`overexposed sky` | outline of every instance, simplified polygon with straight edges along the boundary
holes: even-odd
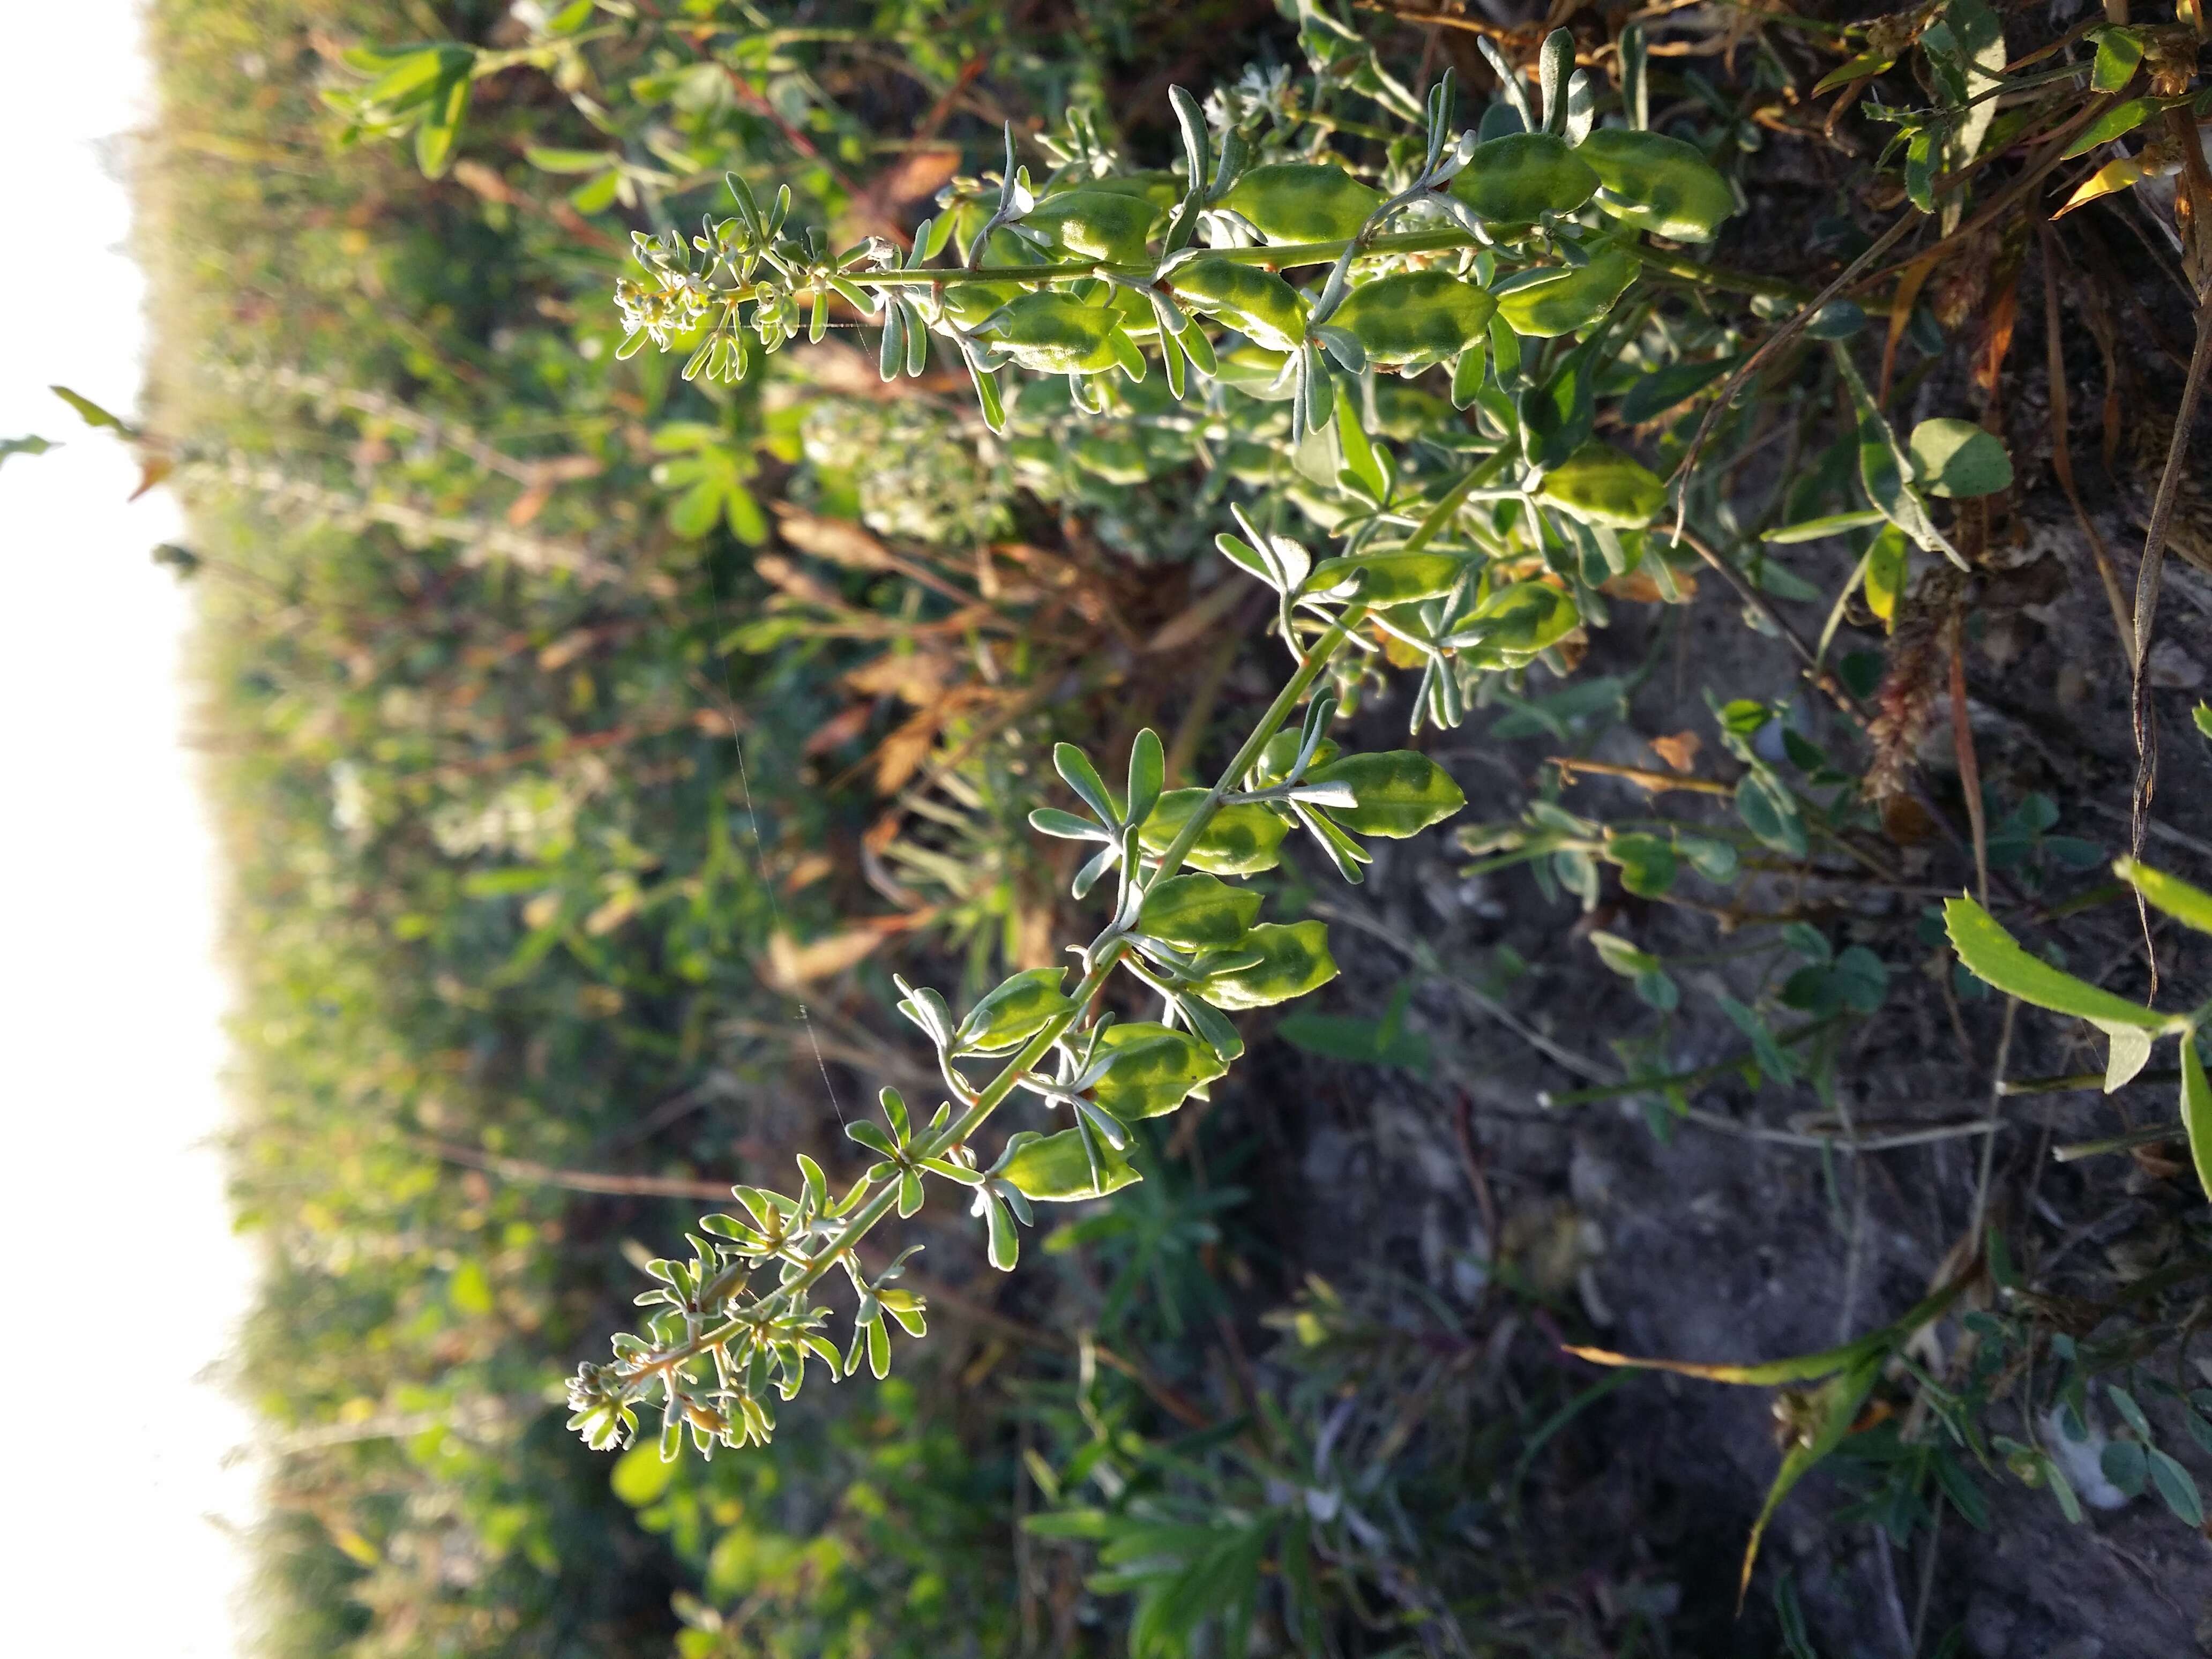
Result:
[[[0,106],[0,220],[14,231],[0,270],[0,440],[36,433],[66,447],[0,461],[0,1302],[11,1381],[0,1512],[0,1649],[14,1653],[214,1659],[235,1653],[241,1554],[214,1516],[242,1524],[254,1513],[254,1470],[226,1456],[249,1440],[249,1419],[212,1378],[251,1293],[251,1251],[230,1235],[220,1159],[209,1140],[222,1128],[224,984],[216,967],[214,854],[197,786],[179,658],[190,599],[149,550],[183,536],[173,502],[161,491],[126,506],[137,468],[113,434],[90,431],[45,388],[58,380],[122,413],[136,407],[145,334],[143,279],[125,250],[130,204],[99,143],[151,120],[135,0],[0,1],[0,38],[12,69]]]

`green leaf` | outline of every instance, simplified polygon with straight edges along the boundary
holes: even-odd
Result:
[[[1302,597],[1358,598],[1373,607],[1384,608],[1445,596],[1455,586],[1468,562],[1462,556],[1450,553],[1388,553],[1330,558],[1320,562],[1297,588]]]
[[[1323,767],[1309,769],[1306,781],[1317,784],[1341,784],[1350,787],[1358,803],[1353,808],[1328,807],[1328,816],[1343,828],[1358,834],[1395,838],[1407,838],[1456,813],[1465,804],[1465,794],[1447,773],[1427,757],[1409,750],[1346,756]]]
[[[132,429],[128,422],[70,388],[54,384],[49,389],[67,404],[90,426],[95,428],[112,429],[127,434]]]
[[[2140,1496],[2145,1488],[2148,1469],[2145,1449],[2139,1443],[2117,1439],[2104,1445],[2099,1455],[2100,1469],[2112,1484],[2128,1497]]]
[[[1425,270],[1395,273],[1358,286],[1328,320],[1354,335],[1371,363],[1381,368],[1422,368],[1443,362],[1486,340],[1488,322],[1498,306],[1486,290],[1442,270]]]
[[[1008,1155],[994,1172],[1031,1201],[1075,1201],[1103,1196],[1130,1185],[1141,1178],[1123,1156],[1102,1141],[1094,1143],[1101,1162],[1095,1183],[1085,1138],[1080,1130],[1068,1129],[1046,1137],[1023,1131],[1008,1142]]]
[[[1499,223],[1533,223],[1546,214],[1565,215],[1582,208],[1599,188],[1600,176],[1561,137],[1547,132],[1522,132],[1492,138],[1477,145],[1464,168],[1451,181],[1449,193],[1468,206],[1481,220]]]
[[[2147,1450],[2149,1480],[2173,1516],[2191,1528],[2202,1528],[2205,1520],[2205,1510],[2197,1484],[2188,1470],[2167,1453],[2153,1449]]]
[[[1158,205],[1144,198],[1120,191],[1080,186],[1042,198],[1024,219],[1024,225],[1049,235],[1054,252],[1063,255],[1123,264],[1144,264],[1151,230],[1160,216]]]
[[[1797,1066],[1762,1018],[1753,1009],[1733,997],[1722,993],[1717,998],[1724,1012],[1752,1044],[1753,1060],[1768,1081],[1787,1083],[1797,1074]]]
[[[1301,1011],[1285,1017],[1275,1027],[1277,1036],[1300,1051],[1352,1063],[1389,1066],[1425,1077],[1431,1067],[1430,1044],[1420,1033],[1406,1030],[1394,1019],[1318,1014]]]
[[[1736,787],[1735,800],[1740,817],[1761,842],[1792,858],[1804,858],[1809,849],[1803,824],[1795,801],[1786,788],[1756,770],[1746,774]]]
[[[1898,61],[1895,55],[1869,51],[1859,53],[1828,72],[1813,87],[1811,95],[1817,97],[1838,88],[1886,72]]]
[[[1209,1003],[1223,1010],[1235,1011],[1273,1006],[1305,994],[1335,977],[1339,970],[1329,951],[1325,925],[1316,920],[1294,924],[1261,924],[1251,929],[1241,944],[1243,950],[1258,951],[1261,959],[1252,966],[1204,978],[1194,988]]]
[[[1229,1066],[1209,1046],[1187,1034],[1153,1022],[1115,1023],[1102,1032],[1094,1060],[1111,1057],[1106,1069],[1091,1087],[1091,1097],[1115,1117],[1126,1122],[1156,1117],[1176,1110],[1192,1092],[1226,1073]]]
[[[529,164],[541,171],[560,174],[583,173],[615,167],[622,159],[618,152],[562,149],[533,145],[526,147],[524,154]]]
[[[1776,545],[1795,544],[1839,535],[1850,531],[1885,522],[1884,514],[1875,509],[1860,509],[1827,515],[1768,531],[1761,535],[1762,542]]]
[[[989,1054],[1008,1052],[1021,1047],[1049,1022],[1073,1007],[1061,988],[1066,970],[1054,966],[1019,971],[1000,983],[975,1004],[954,1033],[954,1049],[957,1053]]]
[[[2118,1025],[2160,1031],[2172,1028],[2171,1017],[2132,1003],[2063,972],[2028,952],[1976,901],[1962,897],[1946,901],[1943,908],[1946,931],[1960,961],[1973,975],[2004,994],[2043,1008],[2081,1018],[2103,1026]]]
[[[2009,488],[2014,474],[2002,441],[1978,424],[1956,418],[1940,417],[1923,421],[1914,428],[1908,444],[1916,483],[1936,495],[1947,497],[1973,497],[1997,493]]]
[[[1224,947],[1237,945],[1256,920],[1263,901],[1259,892],[1231,885],[1212,875],[1190,872],[1154,883],[1142,901],[1138,924],[1139,931],[1170,943],[1193,948]]]
[[[1165,775],[1164,748],[1157,732],[1148,726],[1140,730],[1133,741],[1127,775],[1127,819],[1139,823],[1148,817],[1162,793]]]
[[[1257,803],[1222,806],[1209,821],[1187,855],[1187,862],[1196,870],[1218,875],[1249,875],[1273,868],[1279,861],[1279,849],[1289,827],[1284,819]],[[1139,833],[1142,849],[1155,858],[1164,854],[1209,793],[1202,788],[1186,788],[1165,792]]]
[[[1601,856],[1620,869],[1621,885],[1630,893],[1647,898],[1660,898],[1670,890],[1680,868],[1674,848],[1665,840],[1644,833],[1610,836],[1601,848]]]
[[[2161,109],[2161,100],[2146,97],[2127,100],[2110,109],[2084,129],[2064,151],[2063,159],[2072,159],[2134,131]]]
[[[1635,946],[1626,939],[1607,931],[1594,930],[1588,936],[1605,967],[1615,974],[1632,980],[1646,974],[1660,971],[1664,964],[1661,958]]]
[[[696,539],[708,534],[722,518],[725,508],[726,489],[724,481],[711,477],[693,484],[669,505],[667,518],[672,530],[684,539]]]
[[[1344,240],[1356,234],[1383,198],[1382,193],[1337,167],[1322,163],[1283,162],[1260,166],[1247,171],[1217,204],[1247,218],[1272,243],[1321,242]]]
[[[757,500],[743,484],[732,481],[725,485],[723,501],[723,518],[732,535],[744,545],[760,546],[768,539],[768,527]]]
[[[1641,528],[1650,524],[1666,507],[1665,483],[1633,457],[1595,440],[1578,449],[1566,461],[1547,473],[1537,492],[1538,497],[1588,524],[1624,529]]]
[[[2212,894],[2172,876],[2125,857],[2115,862],[2114,872],[2130,884],[2148,904],[2197,931],[2212,933]]]
[[[2198,702],[2192,711],[2192,720],[2200,733],[2209,740],[2212,740],[2212,702]]]
[[[1595,198],[1601,210],[1634,227],[1674,240],[1699,243],[1713,240],[1722,223],[1737,210],[1734,189],[1692,144],[1657,132],[1603,127],[1590,133],[1576,151],[1596,173],[1602,185]]]
[[[672,1460],[664,1461],[656,1445],[640,1445],[623,1454],[616,1461],[610,1473],[610,1485],[616,1495],[632,1508],[643,1508],[659,1500],[672,1482],[679,1465]]]
[[[1638,275],[1637,262],[1618,249],[1607,246],[1581,267],[1568,265],[1542,267],[1495,283],[1492,290],[1498,305],[1498,313],[1516,334],[1525,337],[1550,337],[1577,331],[1602,319]]]
[[[1044,290],[1016,299],[994,314],[988,325],[1014,362],[1039,374],[1090,374],[1113,368],[1116,361],[1111,341],[1119,317],[1110,307],[1089,305],[1067,294]],[[886,315],[895,319],[902,313],[895,307]],[[886,351],[887,367],[896,360]]]
[[[1504,653],[1509,661],[1527,659],[1566,636],[1582,620],[1571,595],[1545,582],[1530,580],[1493,590],[1461,632],[1451,636],[1452,645],[1477,645]]]
[[[455,1310],[462,1314],[479,1317],[490,1314],[495,1309],[495,1300],[492,1287],[483,1267],[478,1261],[472,1259],[464,1261],[453,1275],[447,1293]]]
[[[2124,89],[2132,79],[2144,54],[2142,36],[2126,27],[2105,27],[2095,32],[2097,45],[2092,70],[2091,89],[2101,93],[2114,93]]]
[[[417,165],[426,178],[442,178],[449,166],[471,94],[471,81],[466,61],[440,82],[430,101],[430,107],[416,132],[415,145]]]
[[[0,440],[0,463],[13,455],[38,455],[58,446],[40,436],[33,434],[15,439]]]
[[[1671,411],[1734,368],[1741,360],[1733,355],[1677,363],[1640,378],[1621,400],[1618,410],[1622,422],[1630,426],[1641,425]]]
[[[1908,480],[1909,461],[1888,421],[1873,398],[1845,347],[1839,344],[1833,348],[1835,360],[1856,406],[1861,482],[1870,503],[1923,550],[1940,551],[1964,569],[1966,562],[1936,527],[1923,500]]]
[[[1765,1533],[1783,1500],[1803,1475],[1836,1449],[1850,1429],[1881,1375],[1885,1358],[1876,1355],[1824,1384],[1812,1397],[1813,1428],[1810,1437],[1798,1441],[1786,1454],[1748,1536],[1740,1576],[1739,1606],[1747,1593]]]
[[[1303,747],[1304,732],[1298,727],[1285,727],[1268,741],[1254,767],[1250,782],[1255,788],[1266,788],[1285,781]],[[1334,760],[1341,750],[1333,740],[1324,738],[1319,741],[1309,760],[1310,766],[1323,766]]]
[[[2212,1198],[2212,1081],[2209,1081],[2194,1032],[2184,1034],[2180,1045],[2180,1109],[2201,1190]]]
[[[1867,551],[1863,582],[1868,607],[1887,626],[1894,626],[1897,605],[1902,595],[1909,573],[1909,545],[1904,532],[1893,525],[1887,525]]]

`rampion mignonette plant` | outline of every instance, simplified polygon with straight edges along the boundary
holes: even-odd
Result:
[[[936,1182],[959,1188],[986,1228],[992,1264],[1010,1270],[1033,1203],[1097,1198],[1139,1178],[1127,1159],[1131,1121],[1170,1113],[1224,1073],[1243,1048],[1230,1014],[1303,996],[1336,974],[1322,922],[1263,923],[1261,896],[1231,882],[1274,867],[1287,834],[1302,830],[1347,880],[1359,880],[1366,836],[1407,837],[1455,813],[1462,793],[1419,752],[1341,753],[1328,732],[1373,654],[1420,666],[1411,724],[1456,725],[1484,676],[1518,671],[1604,613],[1598,585],[1641,568],[1662,594],[1674,583],[1649,526],[1666,503],[1657,477],[1594,435],[1598,383],[1655,311],[1638,276],[1695,267],[1641,238],[1704,243],[1736,205],[1731,188],[1689,144],[1645,129],[1635,42],[1625,54],[1620,118],[1598,125],[1596,90],[1561,30],[1542,49],[1538,100],[1493,53],[1504,94],[1471,131],[1454,131],[1449,77],[1427,99],[1425,125],[1362,172],[1315,146],[1294,160],[1259,160],[1224,98],[1207,112],[1178,88],[1182,173],[1119,172],[1110,153],[1077,143],[1041,184],[1008,154],[994,188],[950,187],[904,262],[881,240],[832,256],[817,233],[787,227],[788,191],[766,209],[733,177],[738,212],[690,237],[635,238],[641,276],[617,285],[628,336],[622,350],[689,349],[685,374],[735,380],[803,331],[817,340],[837,300],[880,321],[883,375],[921,374],[934,343],[964,364],[994,431],[1030,375],[1064,375],[1079,409],[1112,412],[1117,380],[1162,373],[1176,398],[1214,395],[1232,358],[1245,384],[1291,404],[1289,441],[1304,477],[1334,480],[1342,554],[1322,559],[1242,511],[1219,550],[1277,593],[1276,624],[1294,671],[1212,787],[1168,789],[1158,736],[1139,732],[1119,789],[1077,747],[1059,744],[1054,763],[1083,810],[1033,811],[1037,831],[1096,846],[1073,891],[1112,895],[1105,922],[1073,969],[1017,972],[957,1018],[938,993],[900,983],[900,1012],[929,1038],[948,1098],[923,1125],[886,1089],[882,1119],[848,1131],[876,1161],[841,1194],[805,1156],[796,1193],[736,1187],[738,1212],[705,1216],[685,1258],[653,1261],[645,1326],[571,1381],[572,1425],[596,1448],[629,1443],[641,1406],[660,1406],[662,1453],[763,1441],[816,1357],[836,1376],[889,1368],[890,1323],[922,1335],[923,1301],[896,1283],[905,1255],[871,1277],[855,1248],[881,1221],[916,1212]],[[1474,418],[1414,459],[1369,435],[1376,374],[1448,371],[1453,403]],[[1056,1133],[1015,1132],[988,1165],[979,1133],[1017,1091],[1064,1117]],[[1094,1006],[1117,971],[1158,997],[1158,1020],[1120,1023]],[[816,1286],[842,1268],[859,1299],[848,1347],[831,1341]]]

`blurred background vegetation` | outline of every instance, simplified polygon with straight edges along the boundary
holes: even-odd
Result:
[[[617,366],[610,290],[634,227],[699,211],[734,168],[847,235],[902,233],[1018,112],[1026,135],[1079,103],[1160,123],[1170,80],[1204,87],[1293,40],[1273,6],[1246,3],[824,4],[784,28],[753,6],[607,6],[587,81],[520,72],[478,81],[460,148],[434,180],[400,144],[340,148],[321,91],[359,85],[346,52],[412,38],[511,45],[526,30],[503,6],[331,0],[161,0],[152,9],[162,109],[139,173],[161,352],[149,407],[192,504],[193,545],[167,553],[204,591],[204,723],[233,867],[242,1094],[235,1191],[270,1265],[243,1363],[276,1448],[260,1605],[275,1654],[957,1654],[1119,1648],[1132,1589],[1164,1653],[1274,1565],[1304,1493],[1274,1477],[1316,1402],[1217,1421],[1184,1391],[1242,1354],[1219,1287],[1255,1246],[1225,1229],[1238,1149],[1202,1131],[1182,1178],[1061,1234],[1022,1313],[936,1297],[953,1328],[909,1382],[850,1383],[758,1455],[712,1464],[594,1457],[562,1428],[560,1378],[626,1320],[638,1257],[747,1166],[835,1146],[838,1119],[908,1062],[854,1011],[880,1007],[894,957],[933,956],[967,984],[1049,959],[1064,872],[1024,830],[1017,781],[1053,735],[1118,743],[1160,719],[1188,767],[1222,702],[1248,699],[1220,588],[1194,592],[1190,471],[1127,438],[1059,441],[1048,410],[984,457],[963,383],[883,388],[857,346],[790,353],[742,388],[684,385],[656,355]],[[1088,1549],[1017,1531],[1104,1459],[1162,1495],[1108,1580],[1085,1584]],[[1343,1559],[1295,1564],[1310,1617],[1358,1569],[1356,1538]],[[1407,1616],[1377,1581],[1375,1619]]]

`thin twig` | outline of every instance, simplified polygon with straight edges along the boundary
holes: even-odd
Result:
[[[1951,727],[1961,791],[1967,811],[1976,874],[1978,898],[1985,908],[1989,902],[1989,871],[1985,806],[1982,798],[1978,760],[1972,735],[1965,678],[1964,611],[1954,610],[1948,629]]]
[[[2131,799],[2130,853],[2140,860],[2149,827],[2149,808],[2155,787],[2158,759],[2155,715],[2148,679],[2148,659],[2154,633],[2167,533],[2187,453],[2189,434],[2209,366],[2212,366],[2212,292],[2206,293],[2196,313],[2196,339],[2159,489],[2153,507],[2134,593],[2131,717],[2138,762]],[[2159,973],[2147,903],[2138,896],[2137,905],[2149,967],[2151,995],[2157,994]]]
[[[1756,349],[1730,375],[1700,422],[1670,482],[1686,480],[1711,433],[1737,393],[1765,363],[1784,346],[1794,340],[1826,305],[1846,290],[1923,216],[1915,210],[1902,216],[1839,275]],[[1677,539],[1683,534],[1680,520],[1686,507],[1678,507]]]
[[[1558,768],[1562,786],[1572,787],[1577,772],[1620,778],[1633,782],[1654,794],[1676,790],[1720,796],[1734,796],[1735,787],[1715,781],[1646,769],[1562,756],[1548,756],[1545,762]]]
[[[1405,939],[1369,916],[1322,900],[1311,905],[1316,915],[1365,933],[1399,951],[1425,972],[1443,981],[1478,1012],[1504,1025],[1567,1070],[1600,1085],[1611,1082],[1607,1068],[1566,1048],[1528,1024],[1478,988],[1444,968],[1427,945]]]
[[[2008,999],[1991,1073],[1987,1122],[1992,1133],[1984,1144],[1978,1167],[1972,1223],[1968,1231],[1971,1248],[1978,1251],[1982,1249],[1982,1233],[1993,1165],[1996,1139],[1994,1131],[2001,1122],[2004,1094],[2002,1085],[2020,1003],[2014,999]]]
[[[2114,622],[2124,659],[2132,665],[2134,657],[2130,623],[2111,551],[2081,499],[2071,462],[2069,393],[2063,359],[2057,265],[2061,253],[2057,237],[2047,222],[2039,226],[2045,306],[2045,325],[2053,470],[2087,540]]]

